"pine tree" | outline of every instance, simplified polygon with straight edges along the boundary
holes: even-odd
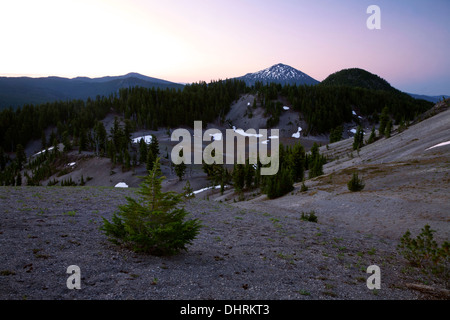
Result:
[[[149,171],[153,169],[154,161],[155,163],[156,158],[150,149],[147,151],[146,168]]]
[[[172,191],[166,192],[162,192],[162,181],[166,178],[161,175],[159,158],[157,158],[152,169],[141,185],[139,190],[140,198],[136,200],[130,197],[126,197],[127,203],[126,205],[119,206],[119,212],[114,214],[111,222],[104,218],[103,219],[104,224],[101,228],[113,243],[125,245],[131,247],[134,251],[143,252],[155,255],[170,255],[175,254],[182,250],[187,250],[186,246],[192,243],[195,238],[198,234],[201,227],[200,222],[196,219],[184,221],[188,213],[184,208],[179,206],[182,201],[183,194],[178,194]]]
[[[41,147],[43,151],[46,147],[47,149],[47,144],[45,132],[43,129],[41,136]]]
[[[305,155],[305,151],[303,147],[300,143],[297,143],[292,149],[289,156],[289,160],[288,164],[290,167],[292,171],[293,176],[293,180],[296,182],[302,180],[304,176],[305,166],[306,157]]]
[[[151,143],[150,141],[149,148],[150,148],[152,152],[155,157],[159,157],[159,142],[156,136],[152,134],[151,137],[152,135]]]
[[[183,155],[183,150],[181,149],[179,153],[179,154],[182,159],[181,163],[177,164],[174,165],[175,172],[180,181],[182,181],[184,174],[185,176],[186,168],[186,164],[183,162],[185,161]]]
[[[4,171],[6,166],[6,156],[2,147],[0,147],[0,171]]]
[[[107,134],[103,122],[99,121],[95,124],[94,131],[94,141],[96,150],[96,154],[99,155],[105,151],[106,147],[106,140]]]
[[[254,178],[255,174],[255,168],[250,164],[249,163],[248,158],[244,167],[244,182],[245,188],[250,189],[253,187]]]
[[[352,178],[347,184],[349,190],[353,192],[355,192],[360,191],[364,189],[365,185],[361,179],[359,178],[357,173],[355,171],[352,176]]]
[[[330,131],[330,143],[336,142],[341,140],[342,138],[342,134],[343,128],[342,126],[338,126]]]
[[[194,195],[193,190],[190,184],[190,182],[191,181],[187,180],[185,186],[183,188],[183,193],[186,198],[190,199],[195,197],[195,193]]]
[[[147,153],[148,155],[147,145],[144,139],[140,139],[139,142],[139,161],[141,164],[147,162]]]
[[[311,149],[311,153],[307,159],[308,166],[309,172],[309,177],[310,179],[318,176],[323,175],[323,166],[326,162],[326,158],[322,155],[320,155],[319,150],[319,146],[315,143],[314,143],[312,148]]]
[[[308,168],[312,168],[313,165],[316,158],[320,155],[319,152],[319,147],[317,143],[315,142],[314,142],[312,147],[310,151],[311,154],[310,155],[308,158],[307,165]]]
[[[302,192],[306,192],[308,189],[308,188],[305,184],[303,179],[300,191]]]
[[[16,148],[16,159],[19,170],[22,169],[23,165],[26,161],[27,158],[25,153],[24,146],[23,148],[22,144],[18,144]]]
[[[16,186],[21,186],[22,184],[22,176],[20,172],[21,171],[19,171],[16,178]]]
[[[386,126],[389,119],[388,110],[387,106],[385,107],[384,107],[380,116],[379,134],[379,135],[383,135],[385,132]]]
[[[88,140],[86,130],[85,128],[81,128],[80,130],[79,143],[79,151],[77,152],[82,153],[80,152],[87,149]]]
[[[403,117],[400,122],[398,129],[398,131],[399,133],[404,131],[407,127],[406,122],[404,118],[405,117]]]
[[[277,174],[267,177],[267,180],[265,188],[265,192],[270,200],[271,199],[279,197],[284,195],[294,189],[292,175],[291,171],[286,167],[282,166]]]
[[[358,126],[357,130],[354,136],[353,149],[354,150],[359,150],[363,145],[364,132],[363,131],[361,127],[362,126]]]
[[[312,166],[309,170],[309,177],[310,179],[318,176],[323,175],[323,160],[322,156],[318,155],[314,158]]]
[[[367,139],[367,144],[370,144],[374,142],[376,138],[375,129],[375,127],[373,127],[371,132],[371,136],[370,134],[368,141]]]
[[[233,170],[232,177],[233,183],[235,190],[239,192],[243,191],[245,184],[245,174],[244,165],[242,164],[235,164]]]
[[[131,159],[128,149],[125,149],[124,152],[124,168],[125,170],[129,170],[131,166]]]
[[[72,146],[69,138],[69,134],[68,131],[64,131],[62,135],[62,142],[64,147],[63,151],[65,152],[69,152],[71,150]]]
[[[385,132],[384,134],[386,138],[390,138],[392,129],[392,120],[389,120],[386,126]]]

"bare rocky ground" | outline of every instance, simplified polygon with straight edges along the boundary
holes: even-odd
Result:
[[[351,150],[351,139],[321,147],[321,151],[337,159],[325,165],[323,176],[305,182],[309,190],[301,193],[299,184],[292,193],[278,199],[268,200],[258,193],[247,193],[243,202],[231,189],[224,193],[209,191],[203,192],[185,204],[192,217],[200,219],[203,224],[200,234],[187,251],[173,257],[157,257],[134,253],[109,243],[100,230],[103,217],[110,219],[118,205],[126,203],[125,196],[134,196],[136,188],[123,189],[110,187],[127,178],[130,186],[137,187],[139,172],[111,173],[110,164],[88,157],[81,159],[74,170],[85,177],[99,173],[84,187],[0,187],[0,299],[20,300],[25,299],[104,299],[108,300],[145,299],[159,300],[200,299],[301,300],[305,299],[384,300],[449,299],[437,289],[449,290],[449,284],[441,278],[428,275],[411,266],[396,250],[400,237],[409,229],[415,237],[426,223],[431,226],[439,243],[449,239],[449,217],[450,145],[427,149],[450,138],[450,109],[417,124],[405,131],[362,148],[359,153]],[[67,269],[72,264],[81,268],[81,290],[69,290],[66,285]],[[370,290],[367,286],[367,266],[378,265],[381,271],[381,290]],[[367,184],[362,192],[350,193],[345,185],[356,170]],[[198,167],[188,174],[194,189],[204,185],[205,180]],[[169,175],[164,188],[181,191],[186,181],[179,182]],[[316,212],[318,223],[300,220],[301,212]],[[427,285],[435,289],[432,293],[410,289],[409,284]],[[169,145],[169,137],[160,132],[160,146]],[[102,182],[109,187],[97,186]]]
[[[198,199],[191,200],[186,206],[192,217],[199,218],[204,225],[198,237],[186,252],[170,257],[157,257],[134,253],[109,243],[99,229],[102,224],[102,217],[109,219],[117,206],[126,202],[124,196],[133,195],[133,189],[90,187],[1,187],[1,205],[2,209],[0,243],[2,258],[0,265],[0,299],[193,299],[410,299],[431,298],[405,288],[406,283],[420,281],[423,277],[408,269],[408,265],[395,252],[396,241],[378,236],[326,224],[301,221],[299,212],[283,210],[262,210],[244,209],[228,204]],[[367,267],[374,264],[381,267],[382,288],[373,292],[367,288]],[[68,290],[66,270],[72,264],[81,268],[81,290]]]

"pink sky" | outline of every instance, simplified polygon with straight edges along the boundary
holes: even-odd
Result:
[[[266,68],[277,63],[285,63],[304,72],[320,81],[330,74],[344,68],[359,67],[381,76],[398,89],[408,92],[433,95],[450,94],[450,62],[448,58],[450,33],[450,2],[445,0],[425,1],[375,1],[353,0],[284,1],[242,0],[217,1],[181,0],[150,1],[136,0],[128,1],[116,0],[18,0],[0,2],[0,75],[59,76],[63,77],[120,75],[133,72],[177,82],[209,81],[239,76]],[[366,26],[367,6],[377,4],[381,10],[381,30],[369,30]]]

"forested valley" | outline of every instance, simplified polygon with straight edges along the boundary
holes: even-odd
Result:
[[[69,151],[73,150],[94,152],[96,156],[109,157],[113,164],[121,163],[125,170],[145,163],[149,169],[159,153],[156,138],[151,146],[141,143],[136,146],[131,143],[131,134],[139,129],[156,130],[164,128],[192,127],[195,120],[201,120],[204,125],[216,121],[225,125],[230,106],[244,94],[251,93],[256,97],[254,106],[263,107],[267,120],[267,128],[276,128],[282,109],[281,98],[289,102],[293,110],[298,111],[308,125],[307,134],[330,134],[334,141],[339,141],[343,123],[352,122],[352,111],[357,110],[375,125],[387,118],[393,123],[405,125],[434,105],[424,100],[417,100],[401,92],[334,85],[286,85],[257,83],[250,88],[237,79],[193,83],[181,89],[151,89],[139,87],[121,89],[115,94],[84,100],[62,101],[37,105],[27,105],[17,109],[10,108],[0,111],[0,185],[22,185],[23,169],[27,169],[24,184],[39,185],[41,181],[55,174],[55,169]],[[262,183],[269,196],[274,197],[290,191],[291,183],[304,180],[304,171],[310,169],[310,176],[320,175],[320,166],[327,161],[317,153],[317,148],[313,148],[311,155],[307,155],[302,146],[285,147],[281,145],[280,170],[276,176],[260,180],[257,174],[258,166],[235,167],[232,174],[225,174],[219,170],[221,180],[232,183],[239,189],[257,187]],[[48,151],[28,159],[24,150],[29,142],[40,139],[42,148]],[[109,114],[114,114],[116,118],[113,126],[108,133],[101,121]],[[205,167],[205,172],[210,176],[213,171]],[[44,133],[49,128],[53,128],[49,136]],[[281,186],[287,186],[285,190],[280,190]],[[211,179],[218,179],[213,173]],[[64,148],[57,148],[60,143]]]

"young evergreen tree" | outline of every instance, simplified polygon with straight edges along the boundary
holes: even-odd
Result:
[[[373,127],[370,135],[368,141],[367,139],[367,144],[370,144],[374,142],[376,138],[375,129],[375,127]]]
[[[277,174],[267,177],[267,180],[265,188],[265,192],[270,200],[282,196],[286,194],[294,189],[292,175],[292,174],[288,167],[282,166],[279,170]]]
[[[323,160],[322,156],[319,155],[314,158],[313,163],[310,169],[309,170],[309,177],[310,179],[318,176],[323,175]]]
[[[357,192],[363,190],[365,186],[365,185],[361,179],[359,178],[357,173],[355,171],[352,176],[352,178],[347,184],[349,190],[353,192]]]
[[[319,151],[319,146],[315,141],[310,151],[310,155],[307,159],[307,167],[310,168],[312,167],[316,158],[320,156]]]
[[[398,131],[399,133],[404,131],[407,127],[406,121],[405,121],[404,117],[403,117],[400,122],[399,124]]]
[[[353,149],[354,150],[359,150],[363,145],[364,132],[363,131],[361,127],[362,126],[358,126],[357,130],[354,136]]]
[[[185,186],[183,188],[183,192],[184,196],[188,199],[194,198],[195,197],[195,193],[194,195],[193,190],[190,184],[190,182],[191,181],[187,180]]]
[[[304,177],[304,174],[306,162],[306,158],[305,151],[303,147],[300,143],[296,143],[290,151],[288,162],[288,164],[291,169],[293,177],[293,181],[295,182],[302,181]]]
[[[198,219],[186,220],[186,216],[189,214],[181,205],[183,195],[171,191],[167,192],[162,192],[161,184],[165,177],[161,176],[159,158],[157,158],[151,171],[142,184],[138,192],[140,196],[139,201],[126,196],[127,204],[119,207],[119,212],[114,214],[111,222],[104,218],[103,219],[104,224],[101,228],[113,243],[122,244],[129,247],[135,251],[147,253],[154,255],[173,255],[183,250],[187,250],[187,245],[192,243],[198,234],[201,227],[201,225]]]
[[[330,131],[330,143],[336,142],[341,140],[342,138],[342,134],[343,128],[342,126],[338,126]]]
[[[319,153],[319,149],[318,144],[314,143],[312,148],[311,149],[311,155],[309,156],[307,161],[309,170],[309,177],[310,179],[318,176],[323,175],[323,166],[326,162],[326,158],[322,155]]]
[[[242,164],[234,164],[234,166],[232,176],[233,184],[236,191],[241,192],[242,192],[245,186],[245,172],[244,165]]]

